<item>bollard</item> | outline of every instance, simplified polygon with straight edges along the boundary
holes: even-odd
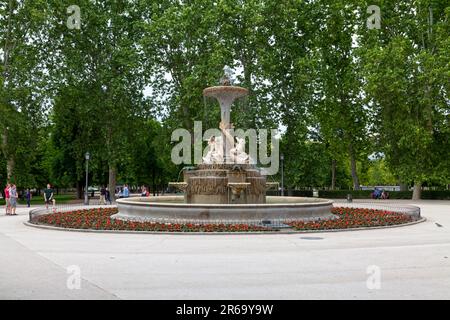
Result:
[[[352,202],[352,194],[347,194],[347,202],[350,203]]]

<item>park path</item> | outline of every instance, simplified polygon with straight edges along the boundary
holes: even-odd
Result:
[[[27,220],[28,209],[20,207],[19,216],[5,217],[2,210],[0,214],[0,299],[45,299],[49,298],[68,299],[162,299],[450,299],[450,201],[396,201],[420,206],[427,221],[416,225],[396,228],[348,232],[281,235],[194,235],[108,234],[56,231],[39,229],[25,226],[23,222]],[[80,289],[69,289],[67,268],[72,266],[79,268],[82,280]],[[372,270],[380,270],[380,289],[368,288],[367,281]]]
[[[66,267],[57,264],[39,252],[31,249],[16,240],[12,236],[28,232],[23,227],[23,221],[27,221],[29,208],[23,207],[19,207],[17,210],[18,216],[11,217],[5,216],[3,211],[0,220],[0,299],[118,299],[114,295],[81,278],[81,286],[82,290],[69,290],[67,284],[69,281],[69,286],[74,286],[68,277],[70,276]],[[36,241],[39,241],[40,236],[36,234]]]

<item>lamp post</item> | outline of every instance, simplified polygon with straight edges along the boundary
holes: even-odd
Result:
[[[284,154],[282,154],[280,155],[281,165],[281,196],[284,196]]]
[[[90,153],[88,152],[85,153],[86,167],[86,177],[85,194],[84,205],[88,205],[89,204],[88,193],[88,164],[90,157]]]

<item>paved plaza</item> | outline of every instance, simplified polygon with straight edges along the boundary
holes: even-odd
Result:
[[[0,218],[0,299],[262,299],[450,299],[450,201],[406,201],[400,202],[418,205],[427,221],[410,226],[363,231],[267,235],[112,234],[54,231],[25,226],[24,222],[28,219],[28,208],[20,207],[18,216],[6,217],[2,208]],[[79,288],[73,286],[74,269],[80,271],[81,281]],[[371,286],[374,275],[379,279],[379,286]]]

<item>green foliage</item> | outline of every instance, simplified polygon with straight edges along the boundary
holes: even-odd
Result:
[[[60,187],[78,187],[79,192],[84,184],[85,152],[91,152],[89,166],[90,184],[111,184],[120,183],[162,185],[178,178],[179,168],[170,162],[171,132],[180,127],[192,130],[194,120],[203,121],[203,128],[218,128],[219,112],[216,103],[202,99],[202,91],[205,87],[218,84],[225,64],[237,69],[236,83],[250,89],[250,96],[233,107],[232,120],[238,128],[283,128],[281,148],[285,156],[285,185],[294,188],[329,187],[358,189],[360,184],[367,185],[409,183],[444,186],[450,182],[450,98],[450,33],[448,0],[389,1],[336,0],[330,1],[275,0],[217,1],[201,0],[77,1],[81,11],[81,29],[69,29],[66,25],[70,0],[0,1],[0,180],[2,184],[9,177],[21,187],[41,187],[49,181]],[[366,10],[370,3],[382,7],[381,30],[368,30],[366,26]],[[380,154],[379,159],[373,160],[371,154]]]
[[[375,108],[377,115],[376,129],[379,133],[379,146],[386,156],[387,163],[394,174],[404,181],[413,180],[418,183],[429,180],[437,180],[447,184],[449,180],[450,155],[449,124],[449,56],[449,15],[448,4],[444,1],[416,1],[409,5],[410,10],[403,6],[387,6],[385,10],[387,18],[383,23],[383,32],[376,34],[363,34],[364,44],[360,49],[364,64],[363,74],[367,80],[366,90],[370,102]]]
[[[395,185],[398,183],[398,179],[392,174],[387,166],[385,159],[378,159],[366,162],[368,165],[367,171],[361,175],[361,181],[362,185],[374,186],[381,185]],[[363,165],[360,166],[363,167]]]
[[[1,1],[0,6],[0,137],[0,149],[2,157],[2,183],[9,178],[20,187],[35,185],[38,175],[35,171],[37,138],[38,127],[42,124],[44,111],[42,105],[45,97],[46,79],[42,72],[43,53],[42,49],[43,43],[42,38],[46,38],[46,30],[41,27],[45,24],[47,12],[43,1]]]

